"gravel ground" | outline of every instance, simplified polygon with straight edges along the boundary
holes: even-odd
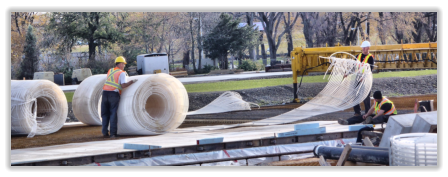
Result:
[[[393,78],[378,78],[373,80],[372,92],[379,89],[386,96],[401,96],[408,95],[431,94],[437,94],[437,75],[427,75],[425,76],[407,77],[403,78],[399,77]],[[272,105],[278,105],[291,102],[293,98],[293,88],[292,83],[290,85],[286,85],[269,87],[241,90],[235,90],[241,95],[245,101],[257,103],[261,106]],[[196,110],[203,107],[208,104],[224,92],[208,92],[206,93],[189,93],[189,111]],[[299,92],[299,98],[302,98],[302,101],[306,101],[317,95],[326,85],[328,83],[302,83]]]

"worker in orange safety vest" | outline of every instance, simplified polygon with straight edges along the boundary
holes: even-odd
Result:
[[[110,69],[107,74],[107,78],[103,88],[101,107],[102,127],[102,133],[104,137],[117,138],[117,121],[118,123],[117,115],[118,105],[119,107],[120,96],[124,88],[128,87],[137,80],[132,80],[126,83],[126,74],[124,70],[125,64],[127,64],[124,57],[120,56],[115,59],[115,67]],[[109,124],[110,122],[110,137],[108,129]]]

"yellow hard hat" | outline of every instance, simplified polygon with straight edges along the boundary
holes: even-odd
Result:
[[[115,63],[124,62],[122,63],[127,64],[124,57],[122,56],[120,56],[116,58]]]

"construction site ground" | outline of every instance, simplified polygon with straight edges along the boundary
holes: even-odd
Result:
[[[18,149],[56,145],[71,143],[76,143],[96,141],[103,141],[110,140],[110,138],[103,138],[101,131],[101,126],[92,126],[83,125],[79,126],[65,126],[55,133],[47,135],[37,136],[28,139],[25,135],[11,137],[11,150]],[[255,108],[249,111],[242,111],[214,114],[208,114],[187,116],[184,122],[179,128],[192,127],[198,126],[230,124],[241,123],[258,120],[275,116],[289,111],[304,104],[301,103],[288,103],[288,104],[273,106],[264,106],[259,109]],[[434,100],[434,107],[437,111],[437,94],[426,94],[424,95],[405,96],[393,97],[389,97],[394,103],[398,110],[399,114],[411,113],[414,112],[415,99],[422,100]],[[295,123],[310,121],[333,121],[342,118],[348,118],[353,116],[353,109],[346,109],[348,110],[338,112],[320,115],[296,122]],[[145,136],[121,136],[116,139],[136,138]],[[360,108],[364,109],[363,103]]]

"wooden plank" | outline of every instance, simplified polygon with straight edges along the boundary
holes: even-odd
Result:
[[[364,140],[364,142],[365,146],[372,147],[374,147],[373,143],[371,142],[369,137],[365,137]]]
[[[340,157],[336,166],[344,166],[345,162],[347,159],[352,149],[352,147],[348,144],[347,144],[344,149]]]
[[[322,155],[320,155],[319,160],[319,161],[320,166],[331,166],[328,162],[327,163]]]

